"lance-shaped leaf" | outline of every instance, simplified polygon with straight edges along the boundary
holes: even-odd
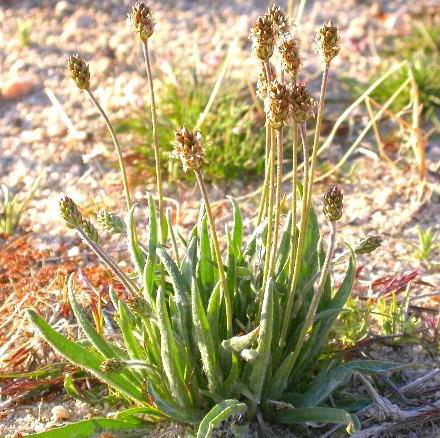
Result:
[[[231,203],[233,210],[233,222],[232,237],[231,242],[234,255],[237,259],[240,258],[243,238],[243,221],[240,209],[237,203],[233,197],[227,196]]]
[[[191,296],[192,294],[192,316],[195,336],[200,353],[204,371],[207,377],[210,391],[215,392],[219,389],[219,384],[222,380],[222,375],[219,363],[217,352],[210,329],[209,324],[201,299],[196,280],[193,278]]]
[[[161,352],[162,362],[172,394],[180,406],[191,406],[192,402],[189,391],[185,383],[182,370],[181,357],[179,357],[178,348],[172,329],[168,311],[166,307],[164,292],[161,286],[157,292],[157,297],[156,304],[158,325],[161,337]]]
[[[186,345],[190,345],[190,334],[191,330],[190,325],[190,282],[188,285],[175,263],[163,248],[158,248],[156,252],[168,273],[173,287],[175,304],[178,310],[178,317],[179,333]]]
[[[39,316],[33,310],[28,310],[28,314],[32,322],[37,328],[48,343],[61,355],[71,362],[89,371],[97,377],[132,400],[143,403],[144,399],[140,389],[137,385],[129,381],[122,375],[115,373],[106,373],[102,371],[100,367],[103,359],[95,352],[85,348],[76,343],[69,340],[60,334],[51,327]]]
[[[203,414],[200,410],[189,407],[184,407],[180,406],[174,402],[165,398],[160,392],[158,388],[149,383],[148,386],[148,390],[151,395],[153,399],[155,404],[162,413],[172,419],[182,422],[182,423],[193,424],[199,423],[202,418],[203,418]]]
[[[260,321],[260,330],[258,340],[257,355],[257,359],[254,363],[250,377],[250,386],[254,393],[255,399],[259,402],[271,356],[271,349],[273,326],[273,280],[271,277],[267,283],[266,289],[264,295],[262,306]]]
[[[350,414],[344,410],[335,408],[321,407],[314,407],[312,408],[304,408],[284,409],[274,412],[274,420],[279,423],[288,424],[315,422],[326,423],[345,424],[350,431],[356,431],[360,429],[360,425],[356,416]]]
[[[353,361],[346,364],[340,365],[327,372],[323,372],[317,376],[312,385],[302,397],[301,405],[305,407],[311,407],[316,406],[323,401],[336,389],[347,381],[352,374],[356,371],[363,373],[374,374],[396,371],[403,368],[407,367],[407,365],[389,362],[374,360],[365,360],[361,361]]]
[[[221,402],[214,406],[203,419],[200,424],[197,435],[197,438],[207,438],[211,436],[211,434],[215,428],[220,426],[222,422],[232,417],[238,418],[247,412],[247,406],[246,404],[233,399],[229,399]]]
[[[126,216],[125,220],[127,233],[127,242],[130,255],[135,266],[137,270],[139,277],[142,279],[145,262],[144,256],[138,242],[137,234],[135,226],[134,216],[134,212],[137,205],[135,203],[130,209]]]
[[[236,353],[240,353],[245,349],[250,348],[257,339],[259,332],[259,327],[256,327],[255,329],[245,335],[237,336],[231,338],[223,341],[220,345],[225,349]]]

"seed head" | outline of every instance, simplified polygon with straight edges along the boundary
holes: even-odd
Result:
[[[89,239],[96,243],[99,243],[99,235],[97,230],[95,226],[88,220],[84,219],[81,224],[81,228],[86,235]]]
[[[339,32],[337,27],[333,25],[330,20],[320,27],[315,37],[315,47],[316,51],[320,54],[323,60],[326,64],[330,63],[338,54],[340,50],[340,37]]]
[[[290,94],[288,86],[284,83],[275,80],[270,83],[267,96],[265,100],[265,109],[269,125],[274,129],[279,129],[286,125],[290,116]]]
[[[297,82],[291,84],[289,88],[290,92],[290,96],[291,112],[292,118],[298,123],[302,123],[306,122],[309,118],[314,116],[315,102],[307,90],[305,84]]]
[[[74,201],[68,196],[64,195],[59,202],[60,214],[62,218],[66,223],[67,227],[71,228],[75,228],[80,227],[83,221],[82,215]]]
[[[255,54],[260,60],[267,61],[272,56],[274,49],[277,32],[277,28],[270,16],[266,14],[258,17],[251,27],[250,37],[253,43],[252,47]]]
[[[370,253],[374,251],[381,246],[381,245],[383,241],[383,237],[380,235],[368,235],[362,239],[356,244],[354,248],[354,252],[357,254],[365,254]]]
[[[296,80],[301,63],[299,51],[299,44],[298,40],[289,34],[285,34],[282,38],[278,46],[278,49],[281,56],[282,66],[283,70],[287,73],[290,74],[293,80]]]
[[[334,222],[338,220],[342,217],[343,209],[343,195],[340,189],[336,186],[335,186],[328,189],[324,196],[324,204],[323,211],[325,215],[330,222]]]
[[[69,72],[71,77],[79,89],[88,90],[90,87],[90,73],[88,64],[78,55],[70,55],[67,60],[67,68]]]
[[[258,74],[257,87],[257,95],[260,99],[264,100],[267,96],[268,90],[268,84],[264,67],[261,67]],[[275,70],[274,66],[270,63],[267,63],[271,77],[275,77]]]
[[[134,30],[138,33],[140,38],[142,42],[146,42],[151,36],[153,34],[155,23],[151,10],[149,6],[142,2],[136,2],[136,4],[132,6],[132,12],[127,16],[130,23]]]
[[[124,233],[125,229],[125,225],[123,220],[118,216],[103,209],[100,209],[97,214],[97,220],[100,225],[103,229],[107,231],[115,234],[119,234]]]
[[[119,373],[124,370],[125,366],[125,362],[121,360],[116,358],[108,358],[110,359],[106,359],[101,363],[100,368],[104,373]]]
[[[278,37],[288,32],[290,27],[289,21],[284,10],[283,12],[280,7],[276,5],[272,5],[267,11],[266,16],[267,14],[276,28]]]
[[[185,173],[189,169],[194,171],[201,169],[206,162],[203,144],[202,143],[202,137],[199,131],[192,133],[184,127],[181,128],[183,129],[174,131],[174,149],[172,153],[172,157],[181,160]]]

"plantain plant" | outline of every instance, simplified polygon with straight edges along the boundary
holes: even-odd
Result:
[[[339,187],[331,187],[323,198],[323,211],[328,223],[326,245],[319,229],[317,215],[312,204],[313,184],[330,64],[341,48],[338,28],[328,21],[317,32],[316,46],[322,58],[324,69],[321,91],[317,106],[302,82],[297,81],[300,61],[298,41],[289,33],[291,26],[280,8],[273,6],[255,21],[251,30],[253,50],[260,65],[258,94],[264,101],[266,116],[266,171],[260,204],[250,236],[245,240],[242,214],[235,200],[230,198],[233,220],[223,239],[219,238],[203,175],[206,164],[202,134],[183,127],[175,131],[173,157],[180,160],[185,171],[194,173],[202,200],[199,219],[187,239],[182,239],[163,208],[161,182],[158,174],[158,210],[152,195],[148,195],[148,238],[146,244],[140,244],[134,216],[136,205],[131,203],[121,150],[110,121],[90,92],[90,73],[87,64],[78,56],[69,57],[68,70],[79,88],[85,90],[102,115],[112,136],[121,168],[127,211],[124,219],[110,212],[99,211],[98,222],[105,231],[117,234],[126,239],[133,266],[132,272],[124,272],[101,247],[99,233],[69,197],[60,200],[61,216],[113,273],[125,288],[126,293],[120,296],[111,291],[114,314],[121,336],[106,336],[94,326],[76,300],[74,275],[68,280],[68,294],[73,311],[85,337],[81,342],[75,342],[61,335],[33,311],[29,309],[29,317],[42,335],[57,352],[103,381],[130,408],[118,414],[116,419],[94,419],[65,427],[65,432],[83,436],[105,429],[134,429],[144,427],[146,421],[172,420],[198,426],[198,438],[211,436],[215,429],[226,424],[240,437],[239,424],[245,419],[258,422],[263,430],[271,423],[289,424],[314,422],[346,424],[348,431],[359,429],[359,423],[338,390],[353,372],[372,373],[392,371],[400,368],[398,364],[371,360],[346,362],[342,357],[331,354],[328,348],[330,330],[351,293],[356,274],[356,253],[347,245],[342,259],[348,264],[343,280],[336,287],[332,274],[337,238],[337,226],[343,214],[343,196]],[[154,22],[150,8],[138,1],[129,17],[143,45],[151,98],[154,93],[147,43],[153,34]],[[293,175],[288,214],[283,208],[283,138],[292,132]],[[306,128],[315,116],[315,136],[309,141]],[[154,135],[155,157],[160,157],[160,139]],[[277,71],[272,57],[276,49],[282,70]],[[300,144],[302,148],[302,182],[299,178]],[[155,101],[151,99],[153,122],[155,126]],[[37,436],[56,436],[46,432]]]

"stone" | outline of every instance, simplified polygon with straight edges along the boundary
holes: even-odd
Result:
[[[59,405],[52,408],[51,411],[52,416],[55,421],[62,421],[67,420],[71,417],[70,412],[63,406]]]
[[[5,85],[2,89],[1,92],[2,97],[6,99],[18,99],[29,95],[35,86],[35,81],[29,78],[21,78],[12,80]]]

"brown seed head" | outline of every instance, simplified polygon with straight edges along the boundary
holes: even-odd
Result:
[[[309,118],[314,116],[315,102],[307,90],[305,84],[297,82],[291,84],[289,88],[290,92],[290,96],[291,112],[292,118],[298,123],[302,123],[306,122]]]
[[[323,211],[325,215],[330,222],[334,222],[338,220],[342,217],[343,209],[343,195],[340,189],[336,186],[335,186],[328,189],[324,196],[324,204]]]
[[[81,224],[81,228],[86,235],[89,239],[96,243],[99,243],[99,235],[97,230],[95,226],[88,220],[84,219]]]
[[[155,23],[151,10],[149,6],[142,2],[137,2],[132,8],[132,12],[128,15],[128,19],[130,23],[133,28],[139,35],[141,41],[146,42],[151,36],[153,34]]]
[[[71,77],[74,81],[78,88],[81,89],[88,90],[90,87],[90,74],[89,67],[83,59],[78,55],[70,55],[67,60],[67,68],[69,72]]]
[[[383,241],[383,237],[380,235],[368,235],[362,239],[355,245],[354,250],[356,254],[365,254],[370,253],[374,251],[381,246],[381,245]]]
[[[265,109],[269,125],[274,129],[280,129],[288,123],[290,116],[290,96],[289,87],[284,83],[279,82],[278,80],[273,80],[269,86],[268,93],[265,102]]]
[[[262,60],[265,61],[269,60],[273,53],[277,34],[277,29],[269,15],[263,15],[258,17],[251,27],[250,37],[253,43],[252,46],[254,52],[257,57]]]
[[[76,228],[81,226],[83,220],[82,215],[74,201],[69,197],[64,195],[59,202],[60,214],[62,218],[66,223],[67,227],[72,228]]]
[[[181,160],[185,173],[189,169],[195,171],[201,169],[206,162],[201,133],[197,131],[196,133],[191,132],[184,127],[181,128],[183,129],[174,131],[174,149],[172,153],[172,157]]]
[[[256,93],[259,98],[263,100],[267,97],[268,89],[268,84],[266,76],[266,72],[264,68],[262,67],[261,67],[258,74],[257,87],[257,91]],[[275,70],[274,66],[270,63],[267,63],[271,77],[275,77]]]
[[[299,44],[298,40],[289,34],[285,34],[282,38],[278,46],[278,49],[281,56],[282,66],[283,70],[287,73],[290,74],[293,80],[296,80],[301,63],[299,51]]]
[[[316,51],[320,54],[324,62],[327,64],[331,62],[331,60],[337,56],[340,50],[340,37],[339,32],[337,27],[333,25],[330,20],[320,27],[315,37],[315,47]]]
[[[272,5],[272,6],[268,8],[266,15],[268,15],[272,22],[275,26],[277,31],[277,35],[280,36],[288,32],[289,32],[290,26],[289,21],[287,17],[285,12],[280,7],[276,5]]]

